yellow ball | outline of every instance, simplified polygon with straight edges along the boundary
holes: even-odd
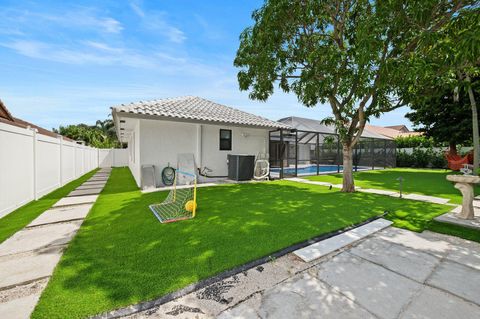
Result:
[[[188,201],[185,205],[185,210],[187,210],[189,212],[193,212],[193,210],[197,208],[197,204],[192,200]]]

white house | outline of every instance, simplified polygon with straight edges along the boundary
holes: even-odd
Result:
[[[269,144],[269,131],[280,128],[289,129],[289,125],[273,121],[198,97],[187,96],[175,98],[149,101],[143,101],[112,107],[112,112],[118,136],[122,142],[127,142],[129,150],[129,166],[138,186],[141,186],[141,165],[154,165],[157,183],[161,183],[161,173],[164,167],[169,166],[176,167],[178,154],[193,154],[197,168],[208,167],[211,171],[209,176],[226,176],[228,172],[227,161],[227,154],[244,154],[255,155],[268,153]]]

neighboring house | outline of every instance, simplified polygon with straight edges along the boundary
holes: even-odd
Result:
[[[255,155],[268,153],[269,141],[269,131],[280,128],[289,129],[288,125],[273,121],[198,97],[182,97],[149,101],[143,101],[112,107],[112,113],[119,139],[123,142],[128,143],[129,153],[129,166],[138,186],[141,186],[141,165],[155,165],[155,170],[157,185],[161,185],[161,171],[168,165],[176,167],[179,154],[193,154],[197,168],[208,167],[211,171],[208,175],[215,176],[226,176],[228,172],[227,161],[227,154],[244,154]]]
[[[59,134],[43,128],[38,126],[34,124],[12,116],[11,114],[3,102],[0,99],[0,123],[3,123],[23,128],[29,128],[36,129],[37,133],[48,136],[56,138],[60,135]],[[73,141],[71,138],[63,137],[64,140],[69,141]]]
[[[385,127],[366,124],[365,129],[369,130],[368,131],[377,133],[387,137],[392,138],[410,136],[423,135],[423,132],[419,132],[411,131],[404,125],[387,126]]]
[[[404,125],[394,125],[392,126],[385,126],[385,128],[389,128],[397,131],[401,133],[410,133],[410,130]]]

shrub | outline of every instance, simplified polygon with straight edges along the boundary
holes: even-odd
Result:
[[[397,163],[396,167],[405,167],[428,168],[446,168],[447,164],[444,154],[440,151],[435,151],[431,148],[423,149],[417,148],[410,154],[404,151],[397,151],[396,156]]]
[[[428,148],[436,146],[440,146],[439,145],[435,145],[433,138],[420,135],[415,135],[413,136],[401,136],[397,137],[394,139],[396,143],[397,148],[410,148],[421,147]]]

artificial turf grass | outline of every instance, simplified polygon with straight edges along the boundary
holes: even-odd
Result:
[[[402,189],[404,193],[412,193],[440,197],[450,199],[450,203],[461,204],[462,200],[461,192],[454,188],[453,183],[446,180],[446,175],[452,174],[456,174],[456,172],[440,169],[421,169],[399,168],[393,169],[362,171],[354,173],[355,185],[364,188],[372,188],[396,191],[399,192],[399,181],[396,179],[400,176],[404,178]],[[343,179],[342,174],[310,176],[304,178],[309,180],[326,182],[334,184],[341,184]],[[480,187],[475,187],[476,194],[480,194]]]
[[[458,237],[472,241],[479,242],[480,244],[480,231],[476,229],[464,227],[459,225],[451,224],[432,220],[432,221],[425,226],[425,229],[430,231],[444,234]]]
[[[77,179],[72,181],[61,187],[53,191],[37,200],[32,201],[22,206],[0,219],[0,244],[18,231],[22,229],[37,217],[45,211],[49,209],[59,200],[67,195],[91,177],[99,169],[95,169],[90,172],[85,174]]]
[[[438,215],[444,213],[448,207],[420,202],[396,199],[385,196],[361,193],[347,194],[324,187],[286,181],[229,185],[198,188],[199,211],[195,219],[161,225],[148,208],[149,204],[158,202],[166,197],[167,192],[142,194],[137,188],[128,169],[114,169],[105,188],[94,205],[81,228],[67,249],[31,317],[36,318],[82,318],[131,304],[156,298],[234,267],[268,255],[281,249],[321,234],[340,229],[381,214],[386,210],[402,215],[412,211],[420,213],[429,210]]]

